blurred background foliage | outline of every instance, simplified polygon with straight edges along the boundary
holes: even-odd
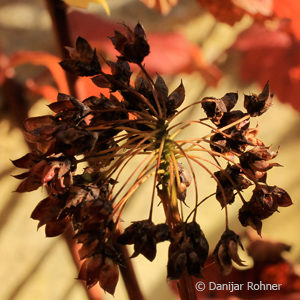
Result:
[[[260,131],[259,135],[265,143],[275,149],[280,145],[280,151],[276,161],[285,168],[274,168],[269,173],[269,182],[287,190],[295,204],[264,221],[262,237],[291,244],[293,250],[285,256],[296,265],[300,262],[300,242],[298,236],[299,221],[300,167],[300,121],[299,117],[300,59],[298,38],[300,29],[291,12],[297,13],[298,6],[293,7],[294,2],[285,0],[279,10],[275,0],[270,10],[270,1],[255,1],[257,11],[252,11],[244,5],[243,11],[232,10],[228,20],[225,13],[220,14],[222,7],[207,7],[200,1],[188,0],[180,1],[172,9],[170,1],[161,1],[163,15],[155,10],[148,8],[153,1],[123,0],[107,0],[112,16],[107,16],[102,6],[90,5],[88,10],[71,9],[68,14],[73,39],[80,35],[90,41],[94,47],[112,57],[114,53],[106,36],[112,33],[116,22],[134,24],[140,20],[147,32],[152,52],[145,64],[152,73],[159,72],[166,78],[170,90],[174,89],[182,78],[186,91],[186,105],[207,96],[221,97],[227,92],[238,92],[241,99],[244,93],[259,92],[263,84],[270,79],[270,86],[276,97],[271,109],[258,120]],[[25,154],[28,150],[21,131],[23,117],[39,115],[49,111],[46,105],[55,100],[56,91],[66,92],[66,80],[57,63],[59,54],[46,5],[42,0],[0,0],[0,195],[0,256],[1,260],[0,277],[0,299],[6,300],[19,299],[67,300],[88,299],[80,283],[75,280],[77,272],[66,244],[62,238],[45,239],[43,230],[36,232],[37,223],[30,218],[31,212],[46,191],[42,189],[28,194],[13,193],[19,182],[9,175],[17,173],[10,161]],[[151,263],[142,257],[135,258],[133,262],[142,289],[148,300],[177,299],[166,283],[167,244],[158,245],[158,257]],[[204,204],[199,211],[198,220],[211,245],[215,245],[223,231],[224,223],[224,214],[217,202],[212,199]],[[129,203],[123,216],[124,226],[135,220],[145,217],[145,195],[150,194],[151,182],[139,189]],[[215,182],[205,174],[198,172],[201,193],[203,197],[215,191]],[[231,227],[241,234],[245,229],[237,222],[237,212],[240,204],[236,202],[229,209]],[[77,83],[77,92],[80,99],[99,92],[83,81]],[[122,279],[117,286],[115,298],[119,300],[128,299]],[[198,108],[181,115],[182,119],[196,119],[204,114]],[[292,22],[268,20],[274,13],[278,17],[292,18]],[[159,206],[156,210],[155,220],[163,220],[163,212]],[[193,203],[193,191],[189,190],[187,204]],[[195,126],[189,135],[199,135],[199,127]],[[114,299],[106,293],[102,299]],[[245,254],[241,254],[251,264],[251,260]]]

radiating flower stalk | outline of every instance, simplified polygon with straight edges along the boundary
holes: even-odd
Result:
[[[180,110],[185,98],[185,92],[183,82],[171,93],[162,77],[151,78],[143,64],[144,58],[151,52],[142,26],[138,23],[133,30],[124,25],[125,34],[118,31],[110,38],[119,55],[115,63],[99,56],[83,38],[77,38],[76,48],[68,48],[70,57],[60,62],[63,68],[78,76],[89,76],[96,86],[109,89],[111,93],[109,98],[101,94],[80,101],[69,95],[59,94],[56,101],[48,106],[55,114],[31,118],[25,121],[25,136],[34,150],[12,163],[18,167],[29,170],[15,177],[23,180],[16,192],[28,192],[47,185],[48,197],[38,203],[31,217],[39,221],[38,227],[45,225],[46,237],[59,236],[71,223],[75,232],[74,239],[82,245],[78,255],[84,261],[77,278],[85,281],[88,289],[98,282],[105,291],[114,294],[119,274],[118,266],[123,264],[118,250],[121,245],[135,245],[131,259],[141,254],[151,261],[155,260],[157,243],[170,242],[167,268],[167,277],[172,280],[178,280],[181,299],[197,299],[191,276],[202,277],[202,271],[209,253],[209,246],[197,218],[197,211],[203,202],[215,198],[225,213],[225,230],[213,252],[216,261],[225,275],[231,273],[232,261],[242,266],[243,262],[238,255],[238,246],[242,247],[239,236],[229,229],[228,206],[234,202],[237,194],[241,201],[239,220],[243,226],[251,226],[261,235],[262,221],[279,209],[292,204],[290,197],[282,188],[267,185],[267,171],[278,164],[270,161],[278,155],[257,138],[259,128],[250,128],[250,119],[267,111],[272,101],[268,82],[259,95],[246,95],[244,102],[245,111],[233,110],[238,100],[238,93],[228,93],[221,98],[207,97]],[[149,199],[149,214],[142,220],[134,222],[123,231],[119,225],[124,209],[134,193],[143,183],[152,178],[153,182],[152,195]],[[216,183],[216,192],[201,199],[195,166],[201,167]],[[197,138],[177,139],[178,133],[189,131],[191,126],[206,126],[208,131],[207,135]],[[206,115],[196,120],[176,121],[185,110],[202,108]],[[194,186],[195,192],[194,206],[185,217],[182,209],[190,186]],[[161,202],[166,216],[164,224],[153,224],[152,217],[158,209],[155,204],[157,195]],[[124,182],[119,182],[129,163],[140,156],[144,157]],[[250,200],[246,200],[242,192],[252,186],[254,191]],[[137,65],[141,71],[134,77],[129,63]],[[106,74],[101,67],[107,64],[112,72]],[[78,171],[81,164],[85,164],[83,171]]]

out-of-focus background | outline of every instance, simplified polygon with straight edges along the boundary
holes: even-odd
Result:
[[[287,190],[294,202],[293,206],[281,210],[263,222],[263,237],[291,244],[292,250],[284,256],[295,264],[300,263],[299,217],[300,173],[300,142],[299,95],[296,86],[300,86],[297,62],[300,58],[299,50],[295,55],[298,43],[293,50],[286,31],[275,36],[274,24],[269,24],[270,33],[253,27],[253,18],[247,14],[232,26],[216,20],[214,16],[193,0],[180,1],[166,16],[148,8],[139,0],[108,0],[112,16],[107,16],[101,6],[91,5],[88,10],[73,10],[71,20],[74,32],[83,35],[89,19],[81,16],[87,12],[100,19],[109,27],[112,21],[134,24],[140,20],[149,36],[149,42],[155,44],[155,56],[148,63],[154,73],[157,67],[173,90],[183,80],[186,91],[186,105],[198,100],[205,96],[221,97],[227,92],[238,92],[241,100],[244,93],[261,92],[262,82],[270,79],[271,90],[275,92],[274,103],[268,112],[256,120],[259,125],[259,135],[266,145],[272,145],[273,149],[281,148],[276,161],[285,166],[271,169],[267,182]],[[43,228],[36,232],[37,222],[29,218],[36,204],[45,196],[46,191],[42,189],[30,193],[18,194],[14,191],[20,182],[9,175],[19,173],[12,165],[9,159],[17,159],[28,151],[19,125],[24,107],[21,102],[10,99],[23,100],[22,92],[28,99],[29,117],[49,112],[46,105],[50,103],[45,97],[54,91],[36,91],[35,82],[50,86],[53,82],[42,63],[48,63],[43,56],[38,66],[28,63],[19,65],[13,70],[9,67],[5,72],[6,79],[0,78],[0,83],[11,78],[27,86],[25,91],[15,85],[14,96],[10,98],[7,86],[0,88],[0,210],[0,300],[7,300],[51,300],[79,300],[87,299],[86,293],[79,282],[75,280],[77,272],[65,242],[62,238],[45,238]],[[19,51],[43,51],[59,56],[46,5],[43,0],[0,0],[0,69],[6,65],[9,58]],[[140,256],[132,260],[142,289],[148,300],[177,299],[166,283],[167,243],[158,245],[158,257],[151,263]],[[216,200],[206,201],[199,211],[198,220],[211,245],[215,245],[224,229],[224,214]],[[145,217],[145,196],[150,194],[151,184],[139,189],[129,204],[123,217],[125,224]],[[199,174],[199,186],[202,196],[208,195],[215,190],[215,183],[207,176]],[[245,229],[238,223],[237,214],[240,204],[237,200],[229,209],[230,225],[237,233]],[[116,289],[115,300],[126,300],[127,296],[122,279]],[[181,117],[196,119],[204,113],[199,109],[192,109]],[[93,29],[91,36],[98,48],[101,43],[97,44],[97,32],[103,30],[100,26]],[[163,220],[163,210],[159,206],[156,210],[156,220]],[[189,191],[187,203],[193,206],[192,191]],[[199,130],[196,125],[189,135],[197,135]],[[103,294],[103,299],[114,299],[109,294]],[[166,60],[159,56],[160,52],[168,56]],[[250,197],[250,190],[244,197]],[[282,98],[278,102],[277,94]],[[247,254],[241,254],[245,259]]]

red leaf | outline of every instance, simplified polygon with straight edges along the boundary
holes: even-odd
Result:
[[[234,24],[242,19],[244,15],[251,15],[254,19],[259,20],[263,20],[267,17],[272,15],[272,0],[221,0],[223,1],[215,0],[209,0],[211,1],[203,0],[198,0],[199,4],[205,9],[209,11],[218,21],[224,22],[230,25],[234,25]]]
[[[58,92],[57,88],[53,87],[54,86],[40,84],[35,81],[36,80],[31,79],[27,79],[25,84],[28,89],[29,90],[33,93],[41,96],[51,101],[55,101]]]
[[[160,12],[161,14],[165,15],[169,13],[173,6],[177,5],[178,0],[141,0],[144,4],[150,8],[154,9]]]
[[[238,38],[233,48],[239,50],[243,55],[240,67],[241,78],[246,81],[258,81],[263,86],[268,79],[270,83],[271,90],[281,101],[290,103],[296,109],[300,112],[300,103],[298,99],[300,92],[300,41],[296,40],[289,32],[289,28],[282,26],[274,30],[268,29],[255,23],[253,26],[243,32]]]
[[[279,17],[283,18],[287,18],[291,20],[291,28],[293,32],[298,39],[300,39],[300,21],[299,17],[300,13],[300,2],[297,0],[273,0],[274,2],[274,13]]]
[[[64,70],[59,66],[60,59],[57,57],[51,54],[43,52],[20,51],[14,53],[10,58],[10,63],[12,67],[22,64],[29,63],[36,65],[40,65],[44,66],[49,69],[58,87],[58,90],[63,93],[69,93],[68,85],[66,79]]]
[[[229,25],[233,25],[237,22],[240,21],[246,12],[242,9],[234,5],[232,1],[230,0],[226,0],[220,1],[216,0],[210,1],[202,0],[198,0],[199,4],[205,9],[209,11],[216,19],[222,22],[228,23]]]

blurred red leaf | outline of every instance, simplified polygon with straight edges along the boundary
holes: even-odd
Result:
[[[274,12],[278,17],[283,18],[287,18],[291,20],[291,28],[293,32],[298,39],[300,39],[300,17],[299,19],[300,11],[300,1],[298,0],[273,0],[274,2]]]
[[[238,38],[233,48],[239,50],[242,54],[242,59],[240,67],[240,72],[242,79],[248,82],[253,81],[259,82],[261,86],[268,80],[270,80],[271,91],[283,102],[287,102],[300,112],[300,104],[298,100],[298,96],[300,92],[300,42],[289,32],[289,28],[283,25],[274,30],[269,29],[257,24],[255,24],[243,32]]]
[[[216,86],[222,75],[220,70],[214,65],[206,63],[201,50],[198,46],[191,43],[182,35],[178,33],[155,33],[147,35],[151,46],[151,51],[150,56],[146,57],[145,62],[148,72],[153,75],[157,73],[172,75],[184,72],[189,73],[196,71],[200,72],[207,84]],[[57,87],[45,84],[41,78],[35,79],[27,79],[26,86],[31,92],[42,96],[51,101],[56,101],[57,92],[69,94],[69,91],[65,73],[58,63],[62,60],[54,55],[43,52],[21,51],[15,53],[9,58],[2,56],[6,59],[1,61],[2,68],[0,74],[4,76],[9,71],[14,77],[14,67],[27,63],[44,66],[49,70],[55,82]],[[115,29],[121,30],[125,29],[121,25],[77,10],[72,10],[68,15],[71,29],[71,33],[74,43],[78,36],[85,37],[94,48],[95,46],[100,53],[113,57],[118,54],[114,48],[108,36],[112,35]],[[100,88],[93,84],[89,77],[79,77],[76,82],[77,99],[84,99],[92,95],[98,95],[101,93],[109,98],[109,90],[104,88]],[[108,67],[106,71],[103,65],[103,70],[108,72]],[[121,96],[116,94],[117,99]]]
[[[58,91],[57,88],[54,87],[50,85],[42,85],[38,84],[35,80],[30,78],[31,79],[27,79],[25,84],[28,90],[29,90],[35,94],[40,95],[46,99],[47,99],[50,101],[57,101],[54,99],[56,99]]]
[[[168,14],[171,9],[178,3],[178,0],[141,0],[144,4],[150,8],[154,9],[158,11],[162,14],[164,15]]]
[[[273,12],[272,9],[273,0],[221,0],[223,1],[215,0],[208,1],[206,0],[198,0],[199,4],[205,9],[209,11],[218,21],[224,22],[230,25],[233,25],[237,22],[241,20],[244,15],[250,15],[255,19],[259,21],[271,16]]]
[[[51,54],[44,52],[38,51],[34,52],[28,51],[20,51],[14,53],[10,58],[10,67],[14,67],[18,65],[27,63],[44,66],[50,71],[57,85],[59,92],[65,93],[69,93],[68,85],[66,79],[64,70],[58,65],[61,59]],[[31,84],[34,89],[38,89],[32,80],[29,84]],[[50,91],[52,94],[53,90]],[[49,92],[49,87],[47,91]]]

